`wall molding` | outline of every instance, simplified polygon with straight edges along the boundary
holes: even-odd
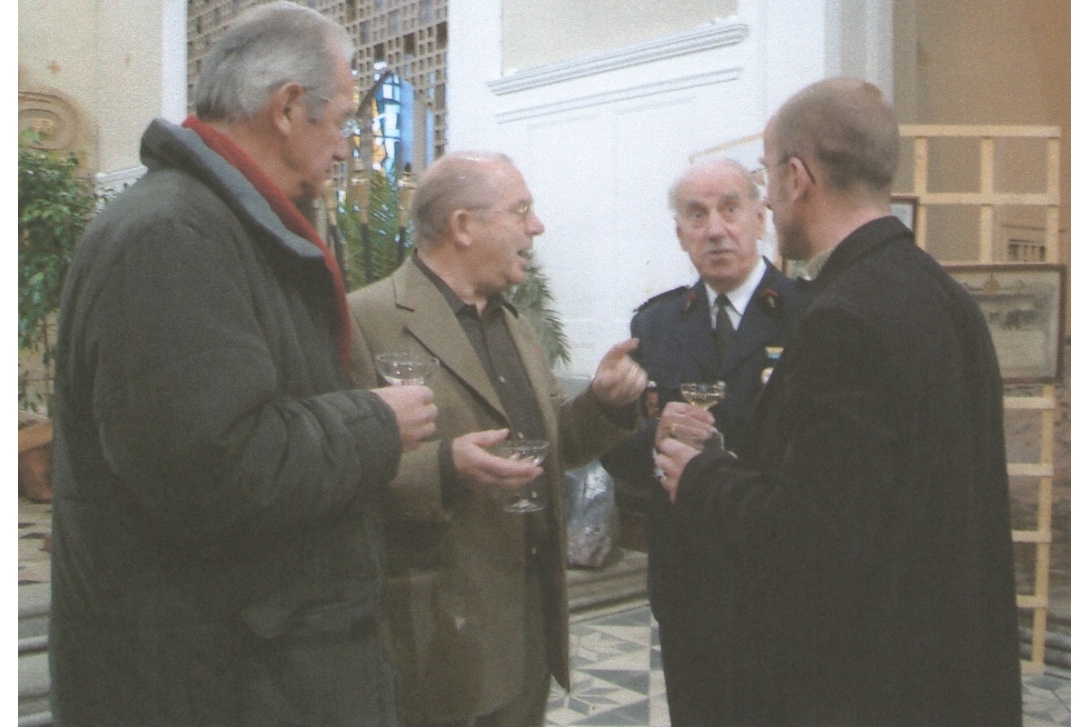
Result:
[[[496,115],[497,122],[501,125],[533,118],[568,112],[590,107],[626,101],[649,96],[675,92],[737,80],[743,74],[740,66],[693,75],[675,78],[619,89],[501,112]]]
[[[738,20],[715,22],[703,27],[661,39],[568,61],[564,61],[515,72],[508,76],[486,82],[487,87],[495,94],[499,96],[520,92],[634,66],[739,44],[747,38],[750,32],[749,26]]]

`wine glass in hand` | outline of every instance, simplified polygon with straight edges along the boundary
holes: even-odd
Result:
[[[711,383],[695,382],[685,382],[680,384],[680,392],[683,398],[690,404],[707,411],[724,399],[726,395],[726,383],[721,381]],[[703,438],[694,439],[692,443],[701,448],[724,449],[724,441],[721,433],[717,429],[705,439]]]
[[[515,439],[507,439],[488,449],[492,454],[504,458],[522,461],[527,461],[539,466],[544,460],[549,448],[549,442],[545,440]],[[504,506],[504,511],[516,513],[528,513],[544,509],[544,505],[540,499],[540,495],[535,486],[542,478],[538,477],[518,489],[516,499]]]
[[[439,369],[439,361],[434,357],[421,354],[399,353],[382,353],[375,357],[378,372],[388,383],[395,386],[404,385],[423,385],[428,377]]]
[[[722,381],[711,383],[702,383],[688,382],[680,384],[680,392],[683,398],[689,403],[707,411],[725,398],[726,392],[726,384]]]

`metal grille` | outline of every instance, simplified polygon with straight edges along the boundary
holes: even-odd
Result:
[[[446,66],[448,0],[307,0],[300,3],[338,21],[348,30],[356,46],[356,69],[359,73],[362,92],[367,92],[376,63],[382,63],[413,85],[419,102],[425,102],[434,119],[434,158],[441,156],[446,148]],[[239,14],[252,7],[265,4],[266,0],[188,0],[188,96],[191,110],[194,84],[204,58],[230,22]]]

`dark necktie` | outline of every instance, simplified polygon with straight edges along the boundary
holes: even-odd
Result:
[[[721,360],[725,355],[735,335],[735,330],[728,311],[732,307],[729,298],[724,294],[719,294],[716,299],[715,303],[717,310],[715,330],[719,355]]]

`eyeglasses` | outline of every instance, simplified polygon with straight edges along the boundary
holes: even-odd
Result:
[[[496,214],[505,213],[510,214],[519,219],[522,223],[526,223],[531,215],[534,214],[534,208],[532,202],[523,202],[507,209],[473,208],[470,210],[476,212],[483,214]]]
[[[340,132],[343,138],[348,139],[361,134],[362,128],[353,110],[342,108],[340,110],[346,117]],[[323,96],[318,96],[319,99],[325,102],[334,108],[337,108],[331,99]]]
[[[793,158],[798,159],[809,177],[812,183],[816,184],[816,180],[814,176],[803,159],[796,155],[787,154],[780,161],[770,167],[768,167],[762,164],[750,171],[750,178],[763,192],[767,187],[768,181],[770,174],[770,170],[788,163]]]

